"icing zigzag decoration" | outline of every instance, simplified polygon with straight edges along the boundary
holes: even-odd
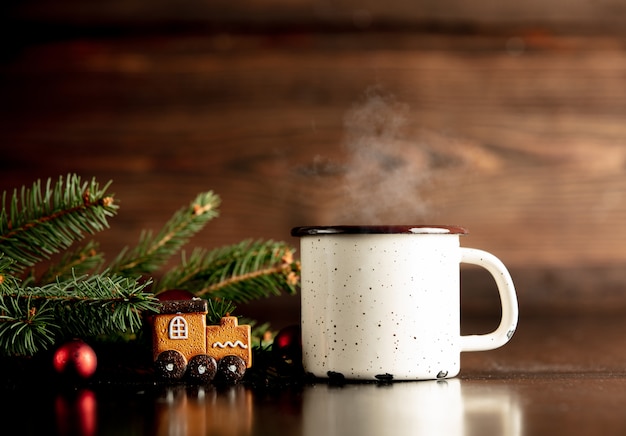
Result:
[[[234,343],[231,341],[227,341],[224,343],[218,341],[218,342],[213,343],[212,347],[214,348],[218,347],[220,348],[224,348],[228,347],[233,348],[239,347],[245,349],[249,348],[248,347],[247,345],[238,340]]]

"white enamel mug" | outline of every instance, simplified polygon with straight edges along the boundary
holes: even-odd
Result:
[[[484,251],[460,246],[459,236],[467,233],[464,228],[451,226],[396,225],[392,226],[348,226],[296,227],[290,233],[300,238],[301,278],[301,318],[303,361],[305,371],[317,377],[336,377],[355,380],[419,380],[454,377],[460,372],[460,352],[496,349],[508,342],[515,331],[518,318],[518,304],[512,279],[504,264],[492,254]],[[500,324],[496,330],[488,334],[460,336],[460,262],[478,265],[488,270],[494,278],[499,292],[502,307]]]

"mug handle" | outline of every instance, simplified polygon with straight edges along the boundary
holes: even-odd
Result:
[[[516,294],[512,279],[504,264],[495,256],[485,251],[471,248],[461,247],[461,262],[480,266],[488,270],[495,280],[498,290],[500,298],[502,310],[500,323],[496,330],[488,334],[460,336],[460,345],[461,351],[483,351],[497,348],[507,343],[515,332],[518,320],[519,312]]]

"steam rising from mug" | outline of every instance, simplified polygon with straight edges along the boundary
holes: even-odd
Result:
[[[392,95],[385,95],[379,88],[373,88],[366,91],[364,100],[355,105],[345,116],[346,139],[344,145],[348,155],[339,190],[340,204],[332,218],[334,222],[365,222],[372,223],[391,222],[418,222],[428,213],[428,207],[421,194],[421,190],[430,178],[431,159],[426,149],[418,143],[402,138],[407,125],[409,110],[407,105],[397,101]]]

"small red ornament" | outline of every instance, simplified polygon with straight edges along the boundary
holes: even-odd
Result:
[[[302,355],[302,349],[301,330],[299,325],[291,325],[281,329],[274,338],[272,349],[276,357],[283,359],[286,363],[299,365],[301,363]]]
[[[86,379],[90,377],[95,373],[97,366],[97,357],[95,352],[88,344],[81,340],[75,339],[60,346],[55,352],[53,358],[53,365],[55,370],[60,374],[80,377]]]

